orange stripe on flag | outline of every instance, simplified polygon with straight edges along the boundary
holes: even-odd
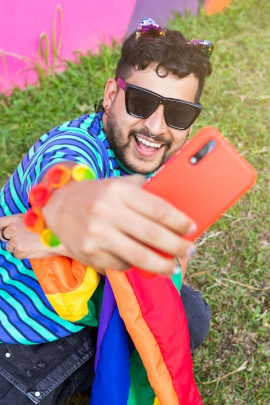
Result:
[[[87,267],[84,265],[74,260],[68,258],[66,257],[54,256],[45,259],[35,260],[31,260],[31,265],[43,290],[45,294],[55,294],[61,292],[69,292],[74,290],[78,288],[81,284],[85,276],[86,271]]]

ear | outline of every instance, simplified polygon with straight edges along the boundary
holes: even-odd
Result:
[[[184,145],[188,139],[188,138],[192,131],[193,125],[193,123],[189,128],[186,135],[185,139],[182,145],[183,147]]]
[[[189,129],[187,135],[187,139],[191,133],[193,128],[193,124],[192,124]]]
[[[104,108],[106,108],[106,112],[108,112],[110,109],[116,95],[117,89],[117,83],[115,79],[111,78],[109,78],[105,87],[103,103]]]

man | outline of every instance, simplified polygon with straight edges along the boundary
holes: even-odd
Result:
[[[124,42],[122,54],[116,69],[115,79],[110,78],[105,87],[103,104],[100,102],[97,114],[83,116],[63,124],[41,137],[28,153],[1,192],[0,220],[1,240],[0,273],[0,342],[0,404],[4,405],[12,403],[29,404],[59,404],[71,394],[89,388],[93,380],[93,359],[95,350],[96,328],[65,320],[58,316],[47,300],[33,272],[29,260],[56,255],[71,257],[103,274],[105,269],[124,270],[136,266],[155,273],[169,275],[180,271],[173,260],[160,256],[155,249],[159,249],[179,258],[184,276],[188,260],[194,255],[194,245],[179,236],[193,232],[197,228],[192,220],[161,199],[146,192],[141,187],[145,179],[137,173],[149,177],[183,146],[201,109],[199,102],[205,79],[211,72],[211,66],[200,43],[187,42],[180,32],[167,30],[165,32],[152,21],[145,22]],[[23,229],[21,217],[12,215],[25,212],[29,208],[28,193],[35,184],[45,181],[48,169],[60,162],[72,168],[76,163],[84,163],[91,167],[100,181],[90,182],[71,182],[54,193],[42,211],[47,225],[63,243],[53,250],[42,246],[38,238]],[[190,328],[191,350],[197,347],[207,335],[209,324],[209,310],[199,294],[187,287],[182,287],[182,295]]]

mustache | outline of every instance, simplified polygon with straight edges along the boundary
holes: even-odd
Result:
[[[130,140],[133,136],[138,135],[142,135],[148,138],[151,142],[155,142],[156,141],[160,143],[164,144],[170,147],[172,142],[163,138],[158,135],[157,135],[154,137],[150,137],[150,132],[147,130],[143,128],[141,129],[135,130],[135,129],[130,131],[128,136]]]

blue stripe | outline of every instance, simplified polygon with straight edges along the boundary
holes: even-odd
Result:
[[[4,255],[0,254],[0,275],[1,273],[1,267],[7,271],[11,279],[16,280],[24,284],[30,288],[38,294],[43,302],[44,305],[47,305],[47,299],[46,299],[42,289],[41,288],[36,278],[33,279],[33,278],[26,274],[22,274],[14,263],[12,263],[5,258]],[[11,256],[12,256],[9,252],[7,253]],[[19,259],[15,259],[15,261],[17,260]],[[44,301],[44,297],[45,299],[46,301]]]
[[[32,341],[35,342],[45,343],[46,341],[42,336],[34,331],[31,327],[21,320],[17,313],[12,306],[11,306],[0,297],[0,305],[1,309],[6,315],[9,320],[10,323],[27,339]]]
[[[11,293],[23,306],[25,310],[27,309],[33,318],[46,327],[50,331],[59,336],[59,335],[66,336],[71,331],[62,324],[71,325],[69,322],[59,317],[54,310],[50,305],[45,296],[39,284],[37,290],[31,290],[34,295],[31,300],[27,294],[28,286],[20,281],[21,280],[14,280],[10,276],[6,283],[3,279],[7,279],[7,274],[2,272],[0,266],[0,278],[3,282],[1,288],[6,291]],[[73,326],[75,330],[78,331],[82,328]],[[42,314],[37,306],[37,305],[42,308],[43,312]],[[21,287],[25,285],[25,291],[19,288],[19,286]]]
[[[27,209],[20,199],[16,191],[14,179],[15,172],[11,177],[10,180],[10,195],[9,206],[10,204],[10,199],[14,205],[15,208],[16,206],[16,212],[19,213],[24,213],[28,210]]]
[[[32,270],[33,272],[32,267],[30,263],[29,259],[23,259],[22,262],[25,268],[29,269],[27,270]]]
[[[21,183],[19,174],[19,170],[17,169],[14,173],[14,174],[13,178],[15,191],[17,195],[17,197],[20,201],[21,212],[26,212],[26,209],[27,211],[29,205],[27,200],[23,194],[22,191]],[[18,203],[17,204],[18,206]]]
[[[128,338],[124,323],[119,314],[118,306],[114,311],[105,334],[100,351],[100,357],[96,372],[91,394],[90,405],[127,405],[130,385],[130,358]]]
[[[20,212],[13,198],[11,190],[12,186],[12,175],[8,182],[8,187],[5,187],[4,194],[6,205],[8,207],[12,214],[16,214]]]
[[[8,324],[9,329],[11,332],[15,340],[19,343],[25,344],[29,344],[34,343],[29,339],[28,339],[26,335],[21,331],[17,328],[13,326],[14,325],[10,322],[10,318],[9,314],[5,313],[0,307],[0,322],[4,328],[6,323]],[[16,339],[17,338],[13,335],[17,335],[19,339],[20,340]]]
[[[26,294],[25,294],[15,286],[9,285],[1,285],[1,289],[11,294],[23,307],[26,312],[30,314],[30,315],[36,322],[41,324],[44,327],[51,333],[55,335],[56,338],[61,338],[66,336],[70,334],[71,332],[65,328],[54,322],[43,314],[36,308],[34,304]],[[79,327],[77,331],[81,330],[83,328]],[[0,274],[0,279],[2,282],[2,278]],[[62,320],[59,318],[59,322]],[[2,337],[1,338],[3,341]]]
[[[1,343],[14,344],[18,343],[10,333],[5,329],[1,323],[0,324],[0,335],[1,339],[0,341]]]
[[[9,184],[9,180],[8,182],[1,190],[0,199],[2,208],[4,212],[4,215],[7,216],[11,215],[15,212],[12,212],[12,211],[8,205],[6,199],[6,192],[10,193],[9,192],[8,186]],[[16,211],[15,213],[17,213]]]
[[[5,242],[0,241],[0,244],[2,253],[0,255],[0,265],[4,264],[6,261],[7,265],[9,263],[15,267],[16,270],[17,268],[17,273],[20,274],[25,275],[35,280],[37,280],[36,276],[32,268],[28,268],[24,265],[23,261],[20,261],[17,259],[11,254],[5,250],[6,246]]]
[[[41,177],[40,173],[41,171],[40,166],[44,166],[45,162],[49,162],[51,166],[60,162],[57,153],[59,153],[61,158],[61,153],[66,155],[62,161],[71,160],[79,161],[90,165],[95,170],[97,178],[102,178],[103,174],[102,169],[104,165],[102,160],[97,161],[97,157],[90,147],[96,151],[97,155],[100,155],[100,151],[97,146],[90,143],[88,137],[84,143],[82,139],[78,139],[71,134],[63,133],[59,139],[59,133],[57,139],[53,139],[53,142],[49,142],[39,153],[31,163],[24,174],[23,183],[23,190],[26,191],[37,182],[37,178]],[[52,156],[57,156],[58,160],[52,161]],[[69,140],[73,141],[70,145],[65,143]],[[27,181],[27,185],[25,185],[25,181]],[[64,139],[65,144],[62,143]],[[42,171],[42,177],[44,174]]]

